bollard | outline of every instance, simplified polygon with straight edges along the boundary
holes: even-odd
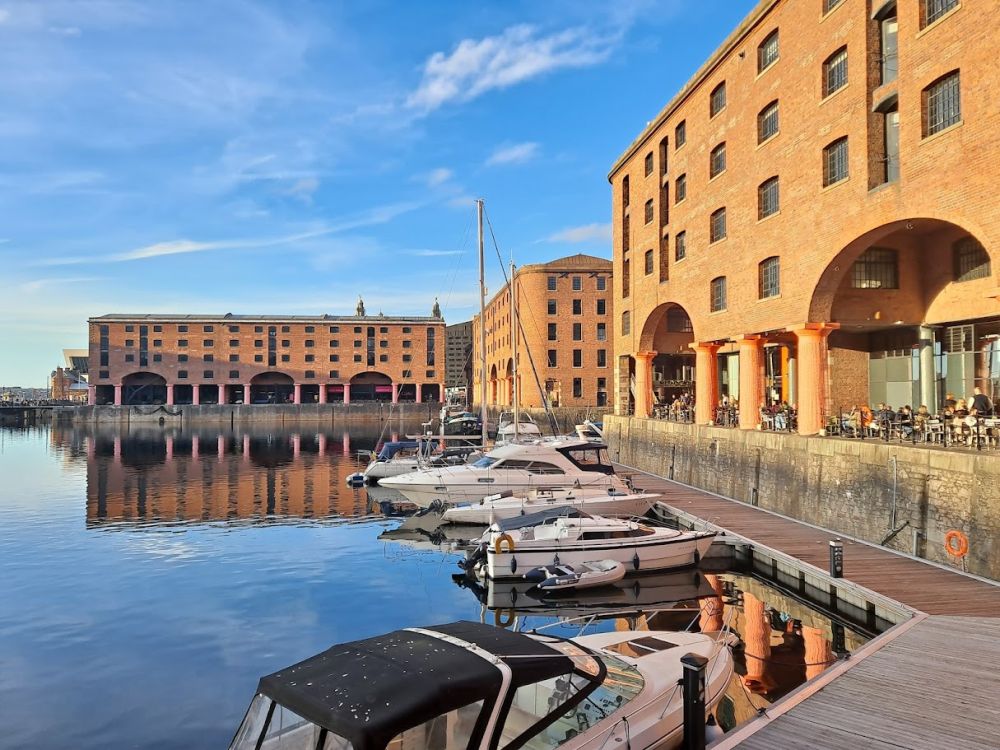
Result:
[[[829,571],[832,578],[843,578],[844,561],[843,542],[839,539],[829,541]]]
[[[708,659],[700,655],[688,653],[681,658],[683,673],[682,679],[683,701],[683,747],[687,750],[704,750],[706,745],[705,734],[705,675]]]

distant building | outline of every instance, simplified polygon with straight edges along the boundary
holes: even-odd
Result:
[[[57,401],[69,401],[87,404],[89,392],[87,381],[75,370],[58,367],[50,376],[50,385],[48,398]]]
[[[578,254],[546,263],[527,265],[517,270],[514,278],[493,297],[486,309],[487,405],[506,406],[512,404],[514,376],[511,284],[516,289],[518,312],[522,334],[518,340],[518,372],[520,404],[529,407],[542,407],[542,397],[531,368],[533,362],[549,403],[554,406],[606,406],[613,370],[611,365],[613,301],[611,260]],[[480,318],[477,314],[473,320],[473,403],[481,400]]]
[[[446,388],[470,388],[472,371],[471,362],[473,346],[472,341],[472,320],[447,326],[446,331]]]
[[[105,315],[89,319],[90,402],[96,404],[169,404],[316,403],[364,401],[440,401],[444,394],[445,365],[444,358],[445,323],[437,306],[432,316],[405,316],[367,315],[360,299],[356,316],[151,315]]]

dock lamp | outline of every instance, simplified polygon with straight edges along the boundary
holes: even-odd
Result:
[[[843,542],[839,539],[829,541],[829,572],[832,578],[842,578],[844,569],[844,555]]]

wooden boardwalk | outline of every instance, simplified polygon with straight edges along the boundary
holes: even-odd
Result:
[[[844,579],[927,614],[1000,617],[1000,586],[874,545],[844,539]],[[829,541],[843,536],[743,503],[726,498],[626,467],[618,467],[620,473],[631,475],[636,485],[645,491],[661,494],[660,502],[672,508],[691,514],[763,546],[772,548],[826,571],[829,563]]]
[[[713,745],[713,749],[777,750],[871,748],[878,750],[961,748],[969,750],[1000,749],[1000,585],[922,561],[872,544],[844,539],[844,579],[916,610],[916,615],[770,707],[765,713],[733,731]],[[829,565],[829,542],[839,535],[768,511],[626,467],[619,467],[620,473],[631,474],[636,486],[662,495],[660,502],[676,511],[695,516],[738,536],[826,571]]]

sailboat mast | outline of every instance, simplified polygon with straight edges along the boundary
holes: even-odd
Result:
[[[518,338],[519,334],[518,327],[519,320],[517,310],[517,293],[515,279],[515,266],[512,260],[510,277],[512,329],[512,362],[513,396],[514,441],[519,441],[519,388],[518,365]]]
[[[483,199],[477,199],[478,239],[480,298],[480,342],[481,364],[481,431],[482,447],[485,451],[488,437],[487,382],[486,327],[486,319],[485,315],[486,307],[485,265],[484,256],[484,236],[483,217],[484,203]]]

